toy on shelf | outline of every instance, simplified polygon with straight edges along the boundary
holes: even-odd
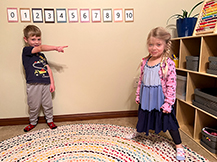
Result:
[[[198,18],[193,34],[195,37],[195,35],[211,33],[216,33],[217,13],[217,0],[205,0],[203,4],[203,6],[199,15]]]

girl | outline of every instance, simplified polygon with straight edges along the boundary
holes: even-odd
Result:
[[[148,36],[147,41],[148,50],[149,54],[146,58],[143,58],[141,65],[141,72],[136,93],[136,101],[139,105],[138,115],[137,132],[127,135],[126,138],[130,139],[134,138],[140,134],[138,133],[145,132],[147,136],[150,130],[154,130],[158,134],[162,129],[165,133],[168,130],[175,144],[176,144],[177,156],[176,155],[177,160],[184,160],[185,156],[183,148],[181,144],[181,140],[178,128],[179,127],[174,111],[174,106],[176,90],[176,75],[175,64],[170,57],[171,57],[169,51],[171,44],[171,35],[165,29],[161,27],[156,28],[152,29]]]

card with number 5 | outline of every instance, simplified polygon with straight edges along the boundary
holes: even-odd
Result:
[[[78,22],[78,10],[76,9],[68,9],[68,16],[69,22]]]

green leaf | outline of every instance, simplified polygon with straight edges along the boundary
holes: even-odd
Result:
[[[200,1],[202,2],[197,3],[191,10],[188,16],[189,18],[191,14],[195,8],[204,2],[205,1]]]

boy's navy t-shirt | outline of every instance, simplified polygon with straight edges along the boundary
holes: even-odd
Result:
[[[34,47],[29,46],[23,48],[22,56],[22,60],[26,75],[26,82],[29,83],[37,83],[50,84],[50,78],[47,69],[46,65],[48,64],[47,60],[44,54],[43,53],[39,53],[33,54],[31,52]]]

